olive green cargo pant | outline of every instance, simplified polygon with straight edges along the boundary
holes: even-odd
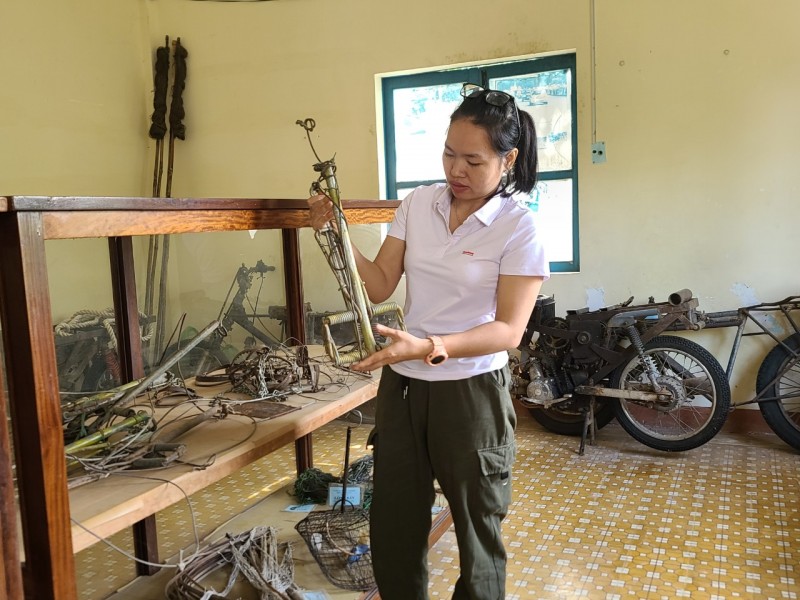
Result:
[[[428,598],[427,552],[435,478],[443,491],[452,514],[459,548],[460,572],[453,598],[459,600],[502,600],[505,596],[506,554],[501,536],[501,522],[506,515],[511,497],[511,468],[515,454],[514,433],[516,418],[509,391],[510,374],[508,368],[462,380],[433,382],[404,378],[385,366],[382,373],[377,399],[373,497],[370,509],[371,543],[374,572],[382,600],[415,600]]]

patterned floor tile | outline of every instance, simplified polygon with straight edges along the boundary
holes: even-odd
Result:
[[[504,525],[504,539],[509,556],[506,600],[635,599],[797,599],[800,568],[800,462],[796,453],[771,434],[721,434],[701,448],[677,454],[662,453],[640,445],[613,422],[599,432],[597,443],[579,457],[577,439],[551,434],[523,414],[518,428],[518,458],[515,467],[514,500]],[[161,556],[169,556],[194,542],[195,527],[200,537],[295,478],[293,444],[190,497],[191,503],[179,503],[157,515]],[[102,544],[97,544],[76,555],[81,599],[102,599],[134,577],[132,560]],[[450,598],[458,575],[458,550],[453,530],[447,532],[430,552],[430,598]],[[315,466],[329,473],[341,472],[346,423],[337,420],[314,434]],[[354,429],[351,461],[363,454],[369,426]],[[131,536],[126,531],[109,540],[131,554]]]

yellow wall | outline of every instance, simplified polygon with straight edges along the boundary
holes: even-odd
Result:
[[[141,2],[108,2],[104,0],[5,0],[0,7],[0,195],[85,195],[108,196],[143,195],[142,182],[146,168],[146,130],[147,108],[145,103],[152,87],[145,5]],[[83,308],[104,308],[111,304],[110,284],[97,276],[108,272],[105,240],[83,240],[48,244],[49,273],[56,310],[63,316]]]
[[[186,97],[187,141],[177,143],[174,196],[234,196],[304,198],[311,180],[313,158],[296,119],[314,117],[318,124],[314,145],[323,157],[336,153],[344,198],[379,197],[375,74],[558,51],[577,51],[581,273],[555,276],[544,289],[556,296],[559,312],[589,304],[616,303],[628,297],[664,299],[673,290],[691,287],[706,311],[724,310],[800,292],[794,264],[799,245],[794,228],[800,214],[797,133],[800,129],[800,79],[794,58],[800,54],[795,28],[800,19],[800,4],[792,0],[758,3],[742,0],[604,0],[596,2],[596,112],[592,113],[590,1],[506,0],[495,2],[409,0],[400,4],[360,0],[277,0],[270,2],[194,2],[186,0],[10,2],[2,8],[0,119],[0,193],[125,195],[150,193],[152,149],[146,134],[151,109],[152,51],[168,35],[181,38],[189,52]],[[174,240],[173,311],[194,303],[205,306],[202,316],[215,317],[238,264],[279,263],[280,247],[270,232],[231,234],[223,244],[204,238]],[[303,235],[307,298],[317,310],[336,308],[337,292],[310,236]],[[700,339],[725,362],[732,332],[715,331]],[[76,290],[58,298],[56,319],[87,303],[86,293]],[[589,160],[594,121],[597,139],[607,142],[608,163],[595,166]],[[741,356],[740,370],[757,364],[766,346],[755,340]],[[380,238],[372,227],[355,233],[368,254]],[[753,386],[752,366],[736,394],[741,401]],[[70,288],[64,271],[56,269],[54,286]],[[280,303],[281,289],[266,304]]]

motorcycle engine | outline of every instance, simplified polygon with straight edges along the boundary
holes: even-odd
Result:
[[[530,360],[528,372],[530,382],[526,389],[526,396],[538,403],[544,403],[561,396],[560,395],[556,379],[553,377],[545,377],[540,364],[537,360]]]
[[[532,407],[546,405],[550,402],[562,396],[556,377],[545,375],[544,370],[539,360],[533,357],[527,357],[523,356],[523,361],[514,369],[513,382],[513,387],[515,394],[522,404]]]
[[[554,335],[540,335],[536,341],[522,350],[520,358],[513,370],[513,392],[520,402],[530,408],[540,408],[558,404],[560,410],[567,406],[576,387],[585,383],[589,376],[588,367],[593,359],[588,351],[588,344],[598,332],[590,330],[580,331],[573,344],[565,337]],[[556,318],[547,323],[551,330],[570,330],[567,320]],[[576,353],[575,346],[581,347]]]
[[[601,320],[586,317],[587,310],[568,313],[567,319],[555,317],[555,304],[551,297],[539,297],[519,349],[521,354],[519,359],[512,358],[512,394],[523,404],[531,408],[548,408],[557,404],[557,410],[563,411],[571,404],[575,388],[588,380],[592,365],[602,358],[595,351],[596,344],[603,343],[605,328]]]

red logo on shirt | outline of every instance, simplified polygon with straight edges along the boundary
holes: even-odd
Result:
[[[461,252],[463,253],[462,254],[470,256],[474,256],[474,252],[472,251],[465,250]]]

